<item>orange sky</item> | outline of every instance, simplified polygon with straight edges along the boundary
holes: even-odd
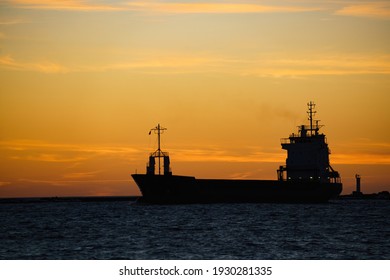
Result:
[[[318,118],[322,121],[331,151],[331,165],[341,173],[345,194],[354,189],[354,174],[362,175],[362,190],[367,193],[390,189],[390,113],[390,5],[388,1],[288,1],[170,1],[78,1],[10,0],[0,2],[0,197],[107,195],[134,195],[139,193],[129,174],[144,171],[148,153],[155,149],[156,139],[148,135],[149,129],[160,123],[169,129],[163,136],[163,146],[170,154],[174,174],[189,175],[206,178],[241,178],[276,179],[276,169],[283,164],[286,156],[280,145],[280,138],[288,137],[301,124],[306,122],[306,103],[312,100],[317,103]]]

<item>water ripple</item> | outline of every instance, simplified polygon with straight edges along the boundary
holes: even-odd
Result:
[[[1,226],[0,235],[0,259],[390,259],[390,241],[385,237],[390,235],[390,222],[386,217],[390,211],[390,203],[386,201],[336,201],[328,204],[227,204],[159,206],[132,204],[128,202],[56,202],[0,205]]]

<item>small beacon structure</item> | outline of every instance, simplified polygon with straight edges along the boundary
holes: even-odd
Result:
[[[356,191],[353,191],[352,195],[356,197],[359,197],[363,195],[363,193],[361,191],[361,176],[358,174],[355,175],[356,181]]]

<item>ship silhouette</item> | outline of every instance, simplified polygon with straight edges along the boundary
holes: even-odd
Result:
[[[147,203],[166,204],[199,203],[245,203],[278,202],[321,203],[337,197],[342,192],[342,185],[339,173],[332,168],[329,162],[329,156],[330,152],[325,135],[319,132],[321,127],[318,120],[313,119],[316,112],[314,102],[308,102],[308,112],[309,125],[299,125],[297,134],[292,134],[287,138],[281,139],[281,148],[287,151],[286,165],[277,168],[277,180],[206,179],[198,179],[192,176],[173,175],[170,166],[170,158],[168,153],[161,150],[160,141],[161,135],[166,129],[159,124],[148,133],[155,132],[158,137],[158,149],[150,155],[145,174],[131,174],[142,194],[139,201]]]

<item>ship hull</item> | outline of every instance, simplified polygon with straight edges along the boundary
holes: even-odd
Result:
[[[172,175],[155,175],[133,174],[132,176],[139,188],[142,194],[141,201],[146,203],[165,204],[213,203],[258,203],[262,202],[311,203],[321,203],[337,197],[342,192],[342,183],[302,182],[263,180],[231,180],[209,179],[196,179],[196,177]]]

